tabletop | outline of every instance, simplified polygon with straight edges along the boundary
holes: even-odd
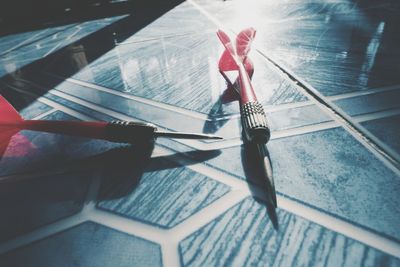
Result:
[[[225,139],[212,141],[159,139],[152,145],[138,146],[46,133],[23,131],[12,139],[0,164],[0,266],[400,266],[400,72],[400,5],[394,1],[306,0],[284,1],[233,1],[188,0],[147,21],[144,15],[130,14],[39,29],[0,37],[0,93],[27,119],[100,121],[127,120],[150,122],[165,130],[217,134]],[[218,59],[224,50],[215,33],[220,28],[233,35],[250,25],[258,31],[250,54],[255,70],[252,80],[257,95],[265,109],[273,133],[267,147],[272,164],[277,194],[278,206],[275,219],[265,206],[266,192],[251,178],[252,154],[243,144],[238,101],[225,102],[221,97],[228,86],[218,70]]]

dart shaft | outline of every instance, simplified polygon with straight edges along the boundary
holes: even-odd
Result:
[[[156,131],[155,134],[156,137],[172,138],[179,139],[205,139],[216,140],[223,139],[223,138],[218,136],[207,134],[187,133],[167,132],[160,131]]]
[[[240,94],[241,98],[240,100],[242,104],[244,104],[250,102],[256,102],[257,100],[250,78],[247,71],[246,71],[244,66],[241,62],[238,66],[239,68],[239,74]]]

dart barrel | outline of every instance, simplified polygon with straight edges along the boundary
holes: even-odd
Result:
[[[252,102],[248,102],[240,105],[240,109],[243,128],[246,135],[247,141],[254,142],[260,144],[264,144],[268,142],[270,138],[270,128],[269,128],[265,112],[262,105],[257,101]]]

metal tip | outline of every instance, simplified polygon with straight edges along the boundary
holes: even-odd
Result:
[[[204,139],[215,140],[219,140],[223,139],[222,137],[208,134],[191,133],[173,132],[159,131],[157,131],[153,134],[155,134],[155,137],[174,138],[179,139]]]

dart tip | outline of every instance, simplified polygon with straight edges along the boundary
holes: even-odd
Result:
[[[217,140],[221,140],[224,138],[220,136],[210,135],[205,135],[205,137],[204,135],[205,139]]]

